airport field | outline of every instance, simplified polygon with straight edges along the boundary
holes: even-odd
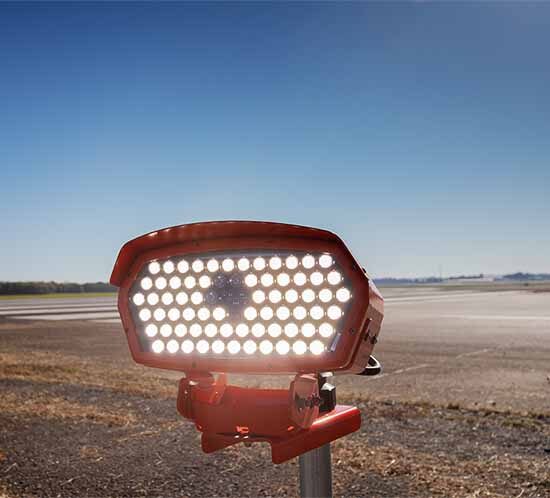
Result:
[[[384,365],[384,373],[374,379],[347,376],[335,379],[340,402],[356,403],[363,412],[362,430],[333,444],[334,491],[337,496],[429,497],[434,496],[550,497],[550,293],[547,287],[454,287],[394,287],[381,290],[386,298],[386,316],[376,355]],[[192,496],[297,496],[297,461],[275,466],[270,463],[269,449],[262,445],[238,446],[207,456],[199,450],[199,433],[176,413],[175,405],[178,374],[136,366],[131,360],[112,296],[95,297],[46,299],[13,299],[0,302],[0,496]],[[271,386],[276,379],[232,377],[232,382]]]

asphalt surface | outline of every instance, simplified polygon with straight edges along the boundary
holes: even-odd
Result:
[[[457,403],[462,406],[550,412],[550,292],[535,293],[522,291],[484,292],[403,287],[382,289],[385,299],[385,315],[382,332],[375,353],[385,368],[381,376],[367,379],[353,376],[340,376],[337,382],[340,394],[381,399]],[[114,296],[78,299],[19,299],[0,302],[0,316],[9,321],[23,322],[26,330],[32,330],[32,320],[40,327],[42,321],[62,322],[71,321],[72,332],[66,336],[66,347],[71,347],[70,338],[78,333],[81,322],[102,324],[96,329],[105,333],[117,331],[122,333]],[[106,347],[102,354],[111,357],[122,352]],[[263,379],[252,379],[255,384],[270,382]],[[248,378],[239,378],[239,382],[250,382]],[[87,356],[87,351],[77,351],[81,355]]]

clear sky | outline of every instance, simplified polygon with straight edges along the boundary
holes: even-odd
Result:
[[[215,4],[60,4],[0,3],[0,280],[41,279],[86,281],[107,280],[118,250],[124,241],[157,228],[201,220],[226,219],[274,220],[322,227],[338,232],[374,276],[420,276],[479,272],[550,271],[550,4],[516,2],[451,4],[393,3],[328,4],[231,3]]]

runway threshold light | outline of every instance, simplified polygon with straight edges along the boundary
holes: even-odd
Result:
[[[324,230],[277,223],[238,221],[224,221],[189,224],[159,230],[132,240],[122,247],[112,272],[111,283],[119,287],[118,307],[132,356],[136,362],[149,366],[186,372],[179,386],[178,409],[182,415],[194,421],[201,432],[203,449],[208,452],[239,442],[267,441],[271,443],[273,462],[280,463],[358,429],[361,415],[356,408],[336,405],[334,389],[322,373],[368,373],[376,369],[370,356],[380,330],[383,316],[383,297],[338,236]],[[255,374],[296,374],[289,389],[249,389],[225,385],[225,372]]]

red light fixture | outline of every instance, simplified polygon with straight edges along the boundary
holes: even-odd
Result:
[[[242,441],[270,441],[274,462],[280,462],[322,445],[357,429],[361,422],[357,408],[337,406],[319,373],[361,373],[370,368],[371,353],[379,333],[383,317],[383,297],[338,236],[325,230],[278,223],[239,221],[225,221],[189,224],[159,230],[132,240],[122,247],[112,272],[111,283],[119,287],[118,307],[134,361],[148,366],[185,372],[186,377],[180,382],[178,409],[182,415],[194,421],[203,434],[202,447],[208,452]],[[289,390],[260,390],[226,386],[224,373],[233,372],[256,374],[294,373],[296,377]],[[212,373],[222,373],[216,380]]]

